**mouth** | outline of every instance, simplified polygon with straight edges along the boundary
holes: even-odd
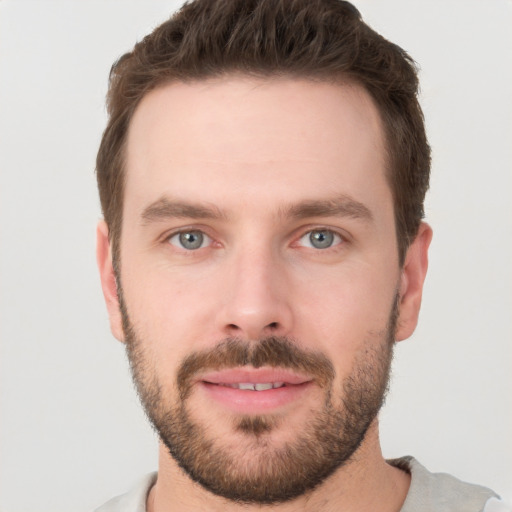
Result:
[[[275,389],[283,387],[286,385],[284,382],[272,382],[268,383],[234,383],[230,384],[226,383],[220,383],[216,385],[229,387],[231,388],[249,391],[265,391],[271,389]]]
[[[259,414],[277,412],[282,409],[296,404],[313,385],[313,379],[306,375],[301,375],[290,370],[275,368],[249,368],[243,367],[212,372],[201,376],[197,381],[199,387],[215,404],[240,414]]]

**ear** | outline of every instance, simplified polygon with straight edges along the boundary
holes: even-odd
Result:
[[[111,332],[119,341],[124,341],[124,335],[122,325],[122,320],[117,289],[116,278],[113,267],[111,245],[109,239],[109,232],[108,227],[105,221],[99,221],[97,228],[97,249],[96,253],[101,282],[102,289],[109,315]]]
[[[432,230],[428,224],[421,222],[417,236],[408,249],[402,271],[400,283],[400,292],[399,315],[396,336],[396,341],[401,341],[411,336],[415,329],[417,324],[421,304],[423,285],[426,276],[428,265],[428,250],[432,237]]]

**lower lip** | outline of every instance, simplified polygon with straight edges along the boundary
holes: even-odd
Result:
[[[312,382],[307,382],[302,384],[285,386],[278,388],[260,391],[244,390],[208,383],[204,381],[200,383],[202,388],[210,398],[235,412],[243,414],[259,414],[272,412],[299,400],[310,389]]]

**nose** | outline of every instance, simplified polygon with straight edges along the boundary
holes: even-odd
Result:
[[[253,249],[247,249],[233,258],[226,272],[221,295],[223,299],[219,312],[219,325],[224,336],[232,336],[249,340],[256,340],[269,335],[288,335],[292,329],[293,317],[291,306],[291,288],[283,264],[271,250],[263,250],[253,247]]]

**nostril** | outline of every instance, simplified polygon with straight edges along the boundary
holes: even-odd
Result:
[[[240,328],[240,327],[234,324],[228,324],[228,329],[233,330],[239,330]]]
[[[276,322],[271,322],[273,323],[268,324],[268,328],[273,329],[277,329],[278,327],[278,323]]]

